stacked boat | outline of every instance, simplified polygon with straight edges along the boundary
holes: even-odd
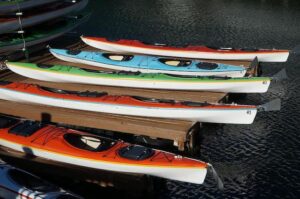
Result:
[[[36,176],[21,169],[12,166],[0,160],[0,198],[7,199],[23,198],[30,199],[43,199],[41,198],[48,199],[46,198],[57,199],[65,198],[72,199],[82,199],[81,197],[74,194],[66,191],[61,188],[46,181],[37,176]]]
[[[172,47],[161,44],[155,44],[151,45],[136,41],[123,40],[113,41],[103,38],[81,37],[86,44],[103,50],[86,51],[62,49],[49,49],[56,58],[69,62],[64,65],[52,65],[17,62],[6,62],[6,66],[12,71],[23,76],[42,81],[64,83],[112,86],[126,88],[125,87],[151,89],[218,92],[235,93],[266,93],[273,78],[245,76],[248,70],[241,66],[226,64],[216,61],[210,61],[206,59],[235,60],[252,60],[250,69],[256,67],[259,61],[272,62],[282,62],[287,60],[290,51],[282,50],[248,49],[216,48],[202,46]],[[4,117],[0,133],[0,145],[19,151],[24,152],[23,147],[30,148],[35,155],[60,162],[104,170],[151,175],[179,181],[202,184],[209,168],[216,174],[212,167],[208,163],[179,156],[174,154],[93,135],[88,133],[67,129],[32,121],[22,121],[8,122]],[[276,100],[263,105],[246,105],[184,101],[178,101],[170,99],[154,99],[137,96],[121,95],[110,95],[105,92],[65,90],[18,82],[0,81],[0,99],[5,100],[86,111],[135,116],[175,119],[214,123],[241,124],[252,124],[258,111],[280,110],[280,101]],[[78,63],[90,65],[94,69],[77,67],[72,64]],[[100,68],[110,69],[112,71],[105,71]]]
[[[78,13],[88,4],[88,0],[69,1],[47,0],[41,0],[37,1],[31,0],[5,0],[0,2],[0,54],[8,54],[15,51],[25,50],[32,46],[47,42],[68,32],[76,27],[88,19],[90,13]]]

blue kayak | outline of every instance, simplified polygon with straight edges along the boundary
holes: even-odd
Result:
[[[94,66],[116,70],[131,71],[138,71],[144,73],[163,73],[180,75],[201,76],[212,76],[243,77],[246,73],[246,69],[242,66],[237,66],[217,63],[183,59],[173,58],[158,57],[154,56],[134,55],[120,54],[100,52],[95,52],[75,50],[54,49],[50,49],[50,51],[53,55],[59,59],[70,62],[76,63],[80,63]]]

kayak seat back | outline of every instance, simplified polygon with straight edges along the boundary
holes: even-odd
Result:
[[[44,127],[43,126],[40,122],[26,121],[24,121],[11,128],[10,128],[8,132],[11,134],[15,134],[15,135],[27,137],[32,135],[40,129]]]
[[[88,136],[72,133],[68,133],[64,135],[64,139],[67,143],[76,148],[89,151],[95,152],[99,152],[107,150],[114,146],[116,143],[116,142],[107,138],[105,138],[94,136]]]
[[[132,160],[144,160],[149,158],[153,156],[155,152],[153,149],[141,146],[135,145],[132,145],[124,147],[120,149],[119,149],[118,153],[121,157]]]
[[[132,60],[134,56],[132,55],[127,55],[115,54],[107,53],[103,53],[102,56],[110,60],[117,61],[128,61]]]
[[[218,68],[218,64],[216,63],[201,62],[196,64],[197,68],[205,70],[213,70],[217,68]]]
[[[190,65],[191,65],[192,62],[189,60],[185,60],[173,59],[161,58],[159,59],[158,60],[158,61],[164,64],[169,66],[180,67],[186,67]]]

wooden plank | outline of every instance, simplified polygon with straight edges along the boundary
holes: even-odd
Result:
[[[147,136],[160,138],[179,141],[180,142],[186,142],[186,134],[195,123],[191,121],[175,120],[156,118],[136,117],[92,112],[68,109],[54,107],[29,104],[25,104],[1,100],[0,101],[0,113],[41,121],[45,115],[51,118],[51,122],[60,123],[102,129]]]

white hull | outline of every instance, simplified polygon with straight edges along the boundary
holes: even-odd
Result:
[[[142,73],[161,73],[178,75],[199,76],[206,76],[233,77],[244,77],[247,71],[246,69],[241,71],[234,71],[214,72],[198,72],[180,71],[160,70],[147,69],[139,68],[128,67],[113,65],[105,64],[103,63],[86,60],[74,58],[73,57],[63,56],[56,53],[50,51],[55,57],[61,60],[69,62],[85,64],[98,67],[105,68],[122,71],[129,71],[136,72],[138,71]]]
[[[289,52],[284,52],[262,53],[222,53],[208,52],[186,51],[179,51],[165,50],[145,48],[129,46],[109,43],[98,41],[92,40],[82,37],[81,38],[84,42],[89,45],[96,48],[108,51],[122,53],[129,53],[127,52],[135,53],[155,55],[161,56],[182,57],[186,58],[205,59],[233,60],[247,60],[252,61],[256,56],[260,62],[286,62],[289,56]]]
[[[105,162],[107,161],[99,161],[82,158],[73,157],[44,150],[32,148],[30,148],[32,152],[35,156],[41,157],[60,162],[81,166],[98,169],[110,171],[121,172],[150,175],[179,181],[201,184],[204,182],[207,173],[207,169],[200,168],[194,167],[195,168],[189,167],[190,168],[184,167],[175,167],[177,168],[159,166],[155,167],[156,166],[147,166],[143,165],[143,166],[124,164]],[[6,147],[19,151],[24,152],[24,146],[4,140],[0,139],[0,144]]]
[[[114,86],[141,88],[155,89],[178,90],[203,91],[221,92],[238,93],[262,93],[267,92],[271,81],[256,81],[234,82],[221,82],[217,83],[211,82],[192,82],[187,80],[186,82],[182,81],[181,82],[177,81],[158,80],[152,79],[148,80],[125,78],[119,78],[117,79],[101,77],[89,77],[77,75],[65,74],[59,74],[54,71],[50,72],[43,70],[35,70],[23,67],[15,66],[12,64],[7,64],[8,68],[16,73],[27,77],[44,81],[58,82],[69,83],[78,83],[99,85]]]
[[[89,111],[116,114],[136,116],[149,117],[153,117],[175,119],[180,119],[185,120],[205,122],[212,123],[221,123],[244,124],[252,124],[257,113],[257,108],[229,109],[219,109],[191,108],[184,109],[180,108],[162,108],[146,107],[123,105],[114,105],[102,103],[89,102],[85,102],[73,100],[52,98],[38,95],[19,92],[3,88],[0,88],[0,98],[6,100],[29,103],[41,104],[51,106],[66,108]]]

